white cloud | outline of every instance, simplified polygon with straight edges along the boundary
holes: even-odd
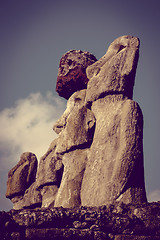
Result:
[[[157,190],[154,190],[148,194],[148,201],[151,202],[155,202],[160,201],[160,189],[155,189]]]
[[[11,108],[7,108],[0,112],[0,124],[1,128],[0,135],[0,155],[1,159],[0,164],[1,169],[10,170],[19,161],[21,153],[29,151],[35,153],[38,159],[45,153],[49,146],[51,142],[57,135],[53,132],[52,127],[54,123],[59,117],[63,112],[65,108],[65,103],[59,98],[53,96],[51,92],[46,92],[48,93],[44,96],[40,93],[35,93],[31,94],[25,99],[21,99],[15,102],[15,106]]]

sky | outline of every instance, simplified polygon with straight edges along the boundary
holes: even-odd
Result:
[[[71,0],[1,0],[0,5],[0,81],[1,85],[0,92],[0,124],[1,128],[0,133],[0,210],[9,211],[12,207],[11,201],[5,198],[7,177],[8,171],[18,163],[21,153],[29,151],[35,153],[38,159],[46,152],[51,142],[56,136],[52,129],[54,122],[58,119],[65,109],[66,105],[66,100],[58,96],[55,90],[59,63],[61,56],[68,51],[72,49],[88,51],[93,54],[99,59],[105,54],[110,43],[119,36],[130,35],[138,37],[141,43],[140,48],[140,56],[137,71],[133,99],[138,102],[143,112],[144,120],[144,156],[145,180],[147,195],[149,201],[156,201],[160,200],[160,147],[159,142],[160,130],[159,126],[160,120],[160,96],[159,92],[160,86],[160,70],[159,63],[160,49],[159,45],[160,41],[160,33],[159,29],[160,17],[159,10],[160,4],[159,0],[133,0],[135,1],[127,0],[80,0],[82,1]]]

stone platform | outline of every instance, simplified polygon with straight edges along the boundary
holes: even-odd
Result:
[[[154,203],[145,203],[140,205],[124,204],[117,204],[99,207],[84,207],[68,209],[64,208],[40,208],[34,209],[12,210],[9,212],[0,212],[0,240],[42,240],[46,239],[48,240],[55,239],[59,240],[66,239],[70,239],[105,240],[111,239],[118,240],[160,240],[160,202],[156,202]]]

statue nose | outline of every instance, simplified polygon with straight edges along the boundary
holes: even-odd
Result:
[[[53,130],[58,134],[65,128],[67,120],[67,115],[65,114],[63,114],[55,123],[53,126]]]
[[[62,121],[60,123],[59,119],[53,126],[53,130],[58,134],[64,129],[65,125]]]

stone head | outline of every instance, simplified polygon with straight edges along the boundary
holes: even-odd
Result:
[[[56,123],[54,124],[53,129],[59,136],[56,149],[56,152],[61,154],[68,151],[80,148],[87,147],[91,144],[93,136],[95,122],[95,118],[91,110],[87,109],[85,105],[84,106],[85,101],[86,91],[84,88],[84,90],[78,91],[73,94],[69,99],[67,103],[67,107],[64,113]]]
[[[134,82],[138,60],[139,52],[139,47],[140,43],[138,38],[126,35],[128,36],[123,36],[118,38],[111,43],[106,53],[103,57],[93,64],[87,67],[86,71],[89,81],[87,86],[86,103],[92,102],[106,95],[115,94],[122,94],[126,96],[132,100]]]

